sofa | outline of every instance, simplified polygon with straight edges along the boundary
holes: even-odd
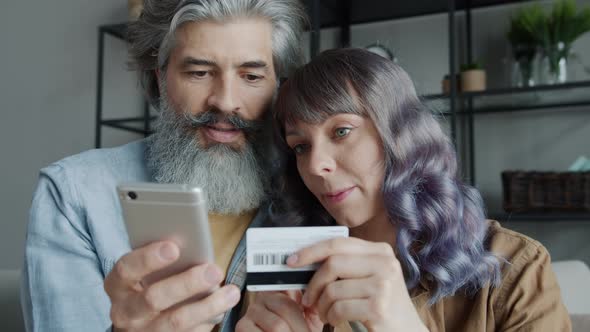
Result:
[[[562,291],[562,296],[565,305],[572,319],[573,332],[586,332],[590,331],[590,269],[584,262],[572,260],[573,261],[557,261],[552,264]],[[20,307],[19,288],[19,272],[16,270],[0,270],[0,331],[4,331],[17,332],[24,331],[24,326]]]
[[[4,270],[0,269],[0,331],[16,332],[25,331],[20,304],[19,292],[20,282],[19,276],[20,274],[18,270]]]
[[[570,261],[558,261],[551,263],[556,274],[561,291],[563,300],[572,320],[572,327],[573,332],[590,332],[590,268],[584,262],[576,260]]]

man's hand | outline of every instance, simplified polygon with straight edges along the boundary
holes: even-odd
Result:
[[[323,325],[317,313],[301,306],[301,291],[289,291],[287,292],[261,292],[257,293],[254,302],[249,304],[247,312],[244,316],[238,323],[236,327],[236,332],[258,332],[262,331],[285,332],[317,332],[322,331]]]
[[[171,242],[156,242],[135,250],[122,257],[105,279],[104,286],[112,304],[111,311],[111,318],[115,331],[182,331],[186,330],[197,331],[209,331],[213,328],[215,319],[234,306],[239,302],[240,290],[234,285],[227,285],[217,289],[223,278],[221,270],[215,264],[205,264],[193,267],[183,272],[159,281],[149,285],[142,283],[144,277],[169,265],[179,258],[179,247]],[[185,301],[195,295],[211,292],[209,296],[197,301]]]

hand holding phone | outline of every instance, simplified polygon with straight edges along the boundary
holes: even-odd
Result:
[[[132,248],[139,248],[153,242],[166,240],[174,242],[180,248],[180,257],[175,263],[146,277],[144,281],[150,284],[156,281],[179,273],[193,266],[209,262],[214,264],[214,255],[208,220],[208,213],[205,195],[200,188],[188,185],[145,183],[132,183],[130,184],[122,184],[117,187],[129,238]]]
[[[223,275],[222,270],[213,263],[213,253],[209,231],[203,193],[197,188],[180,185],[131,184],[118,186],[118,190],[131,244],[134,249],[120,259],[105,279],[105,289],[111,301],[111,317],[114,331],[161,331],[197,329],[211,330],[225,312],[237,304],[240,297],[240,290],[234,285],[226,285],[219,288]]]

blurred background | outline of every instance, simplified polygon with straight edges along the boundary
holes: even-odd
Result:
[[[302,42],[308,58],[322,50],[346,45],[369,48],[397,62],[411,75],[418,91],[437,113],[458,147],[463,178],[482,192],[491,218],[499,220],[505,226],[536,238],[548,248],[554,260],[581,260],[590,265],[590,174],[590,115],[590,33],[584,33],[590,26],[590,0],[564,1],[524,1],[474,0],[468,1],[306,0],[311,17],[313,33],[308,32]],[[143,137],[154,111],[146,108],[134,73],[128,71],[124,23],[136,15],[142,1],[107,0],[97,1],[81,0],[26,1],[4,0],[0,4],[0,111],[0,150],[3,156],[0,163],[0,269],[16,270],[21,268],[28,212],[39,169],[63,157],[100,146],[110,147]],[[559,20],[571,24],[566,28],[554,28]]]

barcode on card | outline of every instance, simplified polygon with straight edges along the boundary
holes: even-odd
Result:
[[[286,259],[292,254],[290,253],[261,253],[253,255],[254,265],[286,265]]]

